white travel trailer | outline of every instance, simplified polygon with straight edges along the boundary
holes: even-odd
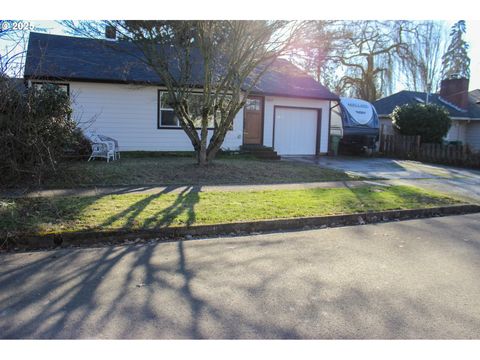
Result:
[[[340,101],[331,108],[331,113],[330,134],[335,135],[340,137],[340,148],[354,151],[358,151],[373,150],[379,137],[379,120],[375,109],[372,104],[366,101],[358,99],[340,97]]]

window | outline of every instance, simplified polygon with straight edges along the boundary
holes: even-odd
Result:
[[[176,128],[180,127],[179,121],[173,110],[172,106],[170,104],[171,102],[169,98],[168,93],[164,92],[159,92],[159,112],[158,127],[171,127]]]
[[[193,121],[195,125],[195,127],[199,128],[201,127],[202,115],[203,95],[201,94],[190,94],[189,102],[188,104],[190,113],[193,118]],[[208,127],[212,129],[215,125],[214,120],[214,116],[210,116],[208,120]]]
[[[261,111],[261,103],[260,99],[252,98],[248,98],[245,105],[245,110],[250,111]]]
[[[159,107],[158,116],[158,128],[164,128],[181,129],[178,117],[175,115],[168,92],[163,91],[159,91],[159,98],[158,102]],[[189,103],[189,110],[193,118],[193,122],[197,128],[201,128],[201,122],[202,118],[201,114],[202,98],[203,94],[197,93],[199,94],[190,94]],[[220,117],[220,111],[217,111],[216,116],[210,116],[208,126],[208,128],[212,129],[216,126],[215,121],[219,121]],[[232,125],[229,130],[233,130],[233,125]]]
[[[166,109],[162,109],[161,112],[161,125],[163,126],[167,126],[180,127],[179,122],[173,110]]]
[[[42,82],[33,82],[32,85],[35,91],[41,91],[44,86],[54,86],[64,91],[69,95],[69,84],[62,83]]]
[[[70,88],[68,83],[63,83],[43,82],[32,82],[31,85],[32,86],[34,95],[37,96],[41,91],[47,87],[53,87],[65,92],[68,100],[70,93]],[[68,118],[70,119],[71,115],[69,113]]]

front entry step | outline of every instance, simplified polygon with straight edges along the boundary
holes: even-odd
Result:
[[[240,148],[240,152],[244,154],[249,154],[261,159],[275,160],[279,160],[281,158],[280,157],[277,153],[272,147],[268,147],[261,145],[253,145],[250,144],[246,145],[242,145]]]

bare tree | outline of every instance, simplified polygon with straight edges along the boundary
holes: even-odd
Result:
[[[130,42],[141,55],[136,58],[151,68],[161,79],[169,96],[168,103],[173,109],[182,128],[189,138],[197,155],[199,165],[205,165],[212,161],[220,148],[235,116],[245,104],[247,97],[262,76],[278,58],[283,55],[294,41],[303,23],[288,21],[104,21],[100,22],[63,22],[69,27],[79,34],[97,37],[101,35],[105,26],[115,27],[121,41]],[[208,142],[208,129],[213,120],[214,125],[213,134]],[[200,99],[192,97],[199,92],[203,95]]]
[[[4,45],[4,47],[0,49],[0,76],[5,77],[20,77],[22,76],[25,57],[28,31],[19,30],[15,30],[9,26],[0,31],[0,39]],[[3,24],[9,22],[5,20],[0,22],[0,25],[3,29]]]
[[[334,89],[338,81],[336,78],[336,65],[329,61],[338,46],[339,41],[342,40],[342,35],[338,28],[341,22],[336,20],[317,20],[306,22],[301,35],[290,55],[290,60],[313,76],[319,82],[330,88]]]
[[[439,21],[424,21],[415,23],[415,27],[409,32],[405,33],[404,40],[408,45],[407,51],[403,53],[401,68],[402,68],[405,79],[405,83],[410,90],[425,92],[437,91],[441,78],[441,61],[442,55],[445,51],[446,37],[445,28],[443,23]]]
[[[409,31],[411,23],[406,21],[357,21],[350,23],[345,23],[342,33],[346,35],[342,43],[342,50],[333,56],[332,60],[341,65],[345,70],[339,81],[339,87],[342,91],[368,101],[373,102],[388,93],[392,92],[395,76],[396,63],[399,56],[409,47],[404,40],[404,34]]]
[[[306,40],[303,41],[304,49],[301,53],[305,58],[300,64],[327,86],[340,94],[354,96],[373,102],[386,93],[391,92],[395,83],[395,73],[398,69],[398,63],[402,54],[406,51],[407,47],[404,36],[410,29],[413,23],[406,21],[319,21],[310,23],[306,32]]]

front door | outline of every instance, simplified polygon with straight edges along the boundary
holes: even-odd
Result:
[[[243,144],[255,144],[262,145],[263,116],[263,97],[249,97],[245,105],[244,110],[244,131]]]

